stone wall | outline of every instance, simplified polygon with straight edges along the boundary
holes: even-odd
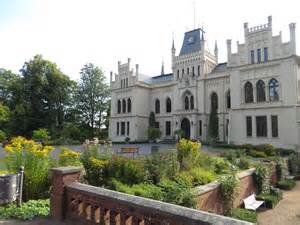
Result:
[[[80,169],[76,168],[57,168],[52,170],[53,174],[53,187],[51,195],[51,215],[54,220],[64,221],[68,224],[77,225],[93,224],[110,225],[196,225],[221,225],[225,224],[238,225],[250,225],[250,223],[206,212],[179,206],[158,201],[130,195],[105,189],[84,184],[78,182],[80,174]]]

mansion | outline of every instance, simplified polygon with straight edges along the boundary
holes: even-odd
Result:
[[[209,52],[206,46],[206,35],[203,29],[195,29],[185,33],[181,49],[177,52],[173,42],[171,50],[172,64],[172,73],[165,74],[163,67],[160,75],[151,77],[141,74],[137,63],[133,69],[129,58],[126,63],[118,62],[118,73],[110,73],[111,103],[111,115],[109,135],[113,142],[124,141],[127,136],[132,141],[147,141],[147,131],[150,112],[155,112],[156,126],[162,133],[161,139],[174,139],[174,132],[179,129],[183,129],[185,138],[203,140],[208,140],[209,117],[213,110],[217,113],[218,121],[218,141],[236,144],[259,144],[270,143],[277,147],[297,149],[300,145],[300,57],[296,55],[296,44],[295,23],[289,24],[290,38],[288,42],[283,42],[281,33],[274,35],[272,29],[272,19],[270,15],[266,24],[249,28],[248,23],[244,23],[244,43],[237,42],[237,52],[232,52],[232,45],[231,40],[227,40],[227,63],[218,63],[218,48],[216,43],[214,52]]]

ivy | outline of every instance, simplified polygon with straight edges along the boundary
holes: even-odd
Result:
[[[261,163],[257,165],[256,170],[254,174],[254,179],[258,194],[269,194],[270,192],[270,172],[271,174],[270,168],[266,165]]]
[[[233,205],[235,200],[238,196],[238,187],[239,181],[235,174],[229,174],[231,175],[224,176],[221,178],[220,183],[220,189],[222,198],[224,202],[225,209],[225,213],[229,213],[233,209]]]

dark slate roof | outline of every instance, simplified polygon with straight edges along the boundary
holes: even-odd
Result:
[[[223,63],[221,63],[217,65],[216,66],[211,73],[225,72],[227,68],[227,62]]]
[[[179,55],[190,54],[188,53],[196,52],[201,50],[201,40],[202,40],[204,35],[204,31],[200,28],[193,30],[185,33],[183,42],[181,50]]]
[[[148,83],[149,84],[155,84],[167,81],[172,81],[173,79],[173,73],[168,73],[170,74],[165,74],[152,77],[149,79],[144,80],[144,82]]]

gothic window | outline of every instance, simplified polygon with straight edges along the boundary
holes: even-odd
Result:
[[[117,135],[119,135],[120,131],[119,133],[119,122],[117,122],[117,133],[116,131]]]
[[[130,133],[130,122],[128,120],[127,125],[127,137]]]
[[[251,64],[254,64],[255,59],[254,58],[254,50],[251,50]]]
[[[187,69],[187,75],[189,75],[189,66]]]
[[[159,122],[155,122],[155,128],[158,128],[159,130],[160,124]]]
[[[271,123],[272,133],[272,137],[278,137],[278,116],[276,115],[272,115],[271,118]]]
[[[192,70],[192,76],[195,76],[195,70],[193,65]]]
[[[124,98],[122,101],[122,112],[125,113],[126,113],[126,101]]]
[[[131,113],[131,100],[132,99],[128,98],[127,103],[127,112],[130,113]]]
[[[257,63],[261,63],[261,49],[257,49]]]
[[[256,116],[256,131],[257,137],[267,137],[267,116]]]
[[[190,109],[194,109],[194,98],[192,94],[190,97]]]
[[[277,80],[275,79],[271,79],[269,83],[269,95],[270,101],[278,101],[279,99],[279,84]]]
[[[184,69],[182,69],[182,77],[184,74]]]
[[[202,122],[203,121],[199,120],[199,136],[202,136]]]
[[[200,75],[200,65],[198,65],[198,70],[197,73],[199,77]]]
[[[170,136],[171,134],[171,122],[170,121],[166,121],[166,136]]]
[[[265,89],[265,83],[261,80],[259,80],[256,84],[257,100],[257,102],[264,102],[266,100]]]
[[[252,103],[253,101],[253,87],[252,83],[248,82],[247,82],[244,87],[245,95],[245,103]]]
[[[169,98],[167,98],[166,103],[166,112],[169,113],[171,112],[171,99]]]
[[[231,98],[230,91],[228,91],[226,95],[226,103],[227,109],[230,109],[231,107]]]
[[[267,62],[268,60],[268,49],[266,46],[264,49],[264,62]]]
[[[121,122],[121,135],[125,135],[125,122]]]
[[[247,137],[251,137],[252,135],[252,117],[251,116],[247,116],[246,119],[246,129]]]
[[[126,78],[126,87],[128,87],[128,78]]]
[[[179,79],[179,70],[177,70],[177,79]]]
[[[211,111],[217,112],[218,108],[218,97],[216,93],[214,91],[211,95]]]
[[[155,101],[155,113],[158,114],[160,113],[160,102],[157,98]]]
[[[120,113],[121,113],[121,100],[118,100],[117,108],[117,112]]]
[[[189,110],[189,96],[186,96],[185,99],[185,110]]]

